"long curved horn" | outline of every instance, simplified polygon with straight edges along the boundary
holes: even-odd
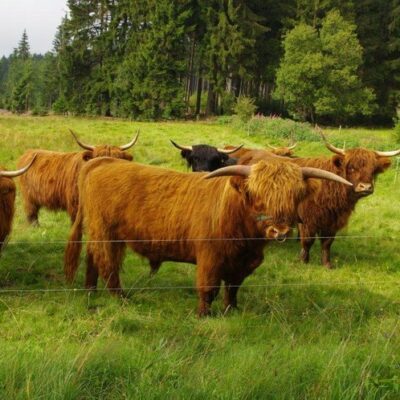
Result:
[[[316,125],[316,127],[315,128],[322,138],[327,148],[334,153],[341,155],[345,155],[345,151],[336,147],[329,143],[327,139],[320,128]]]
[[[138,128],[136,136],[134,137],[132,141],[124,145],[120,146],[121,151],[122,150],[126,150],[133,146],[134,146],[138,139],[140,132],[140,131]]]
[[[268,147],[274,150],[277,150],[277,147],[275,147],[269,144],[267,144]]]
[[[217,151],[224,154],[231,154],[237,151],[243,147],[243,144],[233,149],[229,149],[231,150],[217,148]]]
[[[205,178],[206,179],[223,176],[239,176],[248,177],[251,171],[251,167],[247,165],[233,165],[235,166],[230,166],[218,169],[206,175]]]
[[[173,145],[174,146],[179,149],[182,150],[193,151],[192,146],[182,146],[171,140],[170,141]]]
[[[75,133],[70,129],[69,130],[70,132],[74,138],[77,143],[84,149],[88,150],[93,151],[95,147],[84,143],[80,141]]]
[[[35,160],[37,155],[35,154],[29,164],[22,168],[18,170],[14,171],[0,171],[0,177],[4,177],[13,178],[23,174],[29,169]]]
[[[378,156],[385,157],[391,157],[396,156],[400,154],[400,148],[399,150],[389,151],[375,151],[375,152]]]
[[[296,143],[291,146],[286,147],[290,150],[293,150],[297,145],[297,143]]]
[[[349,186],[353,186],[353,184],[340,176],[328,171],[316,168],[308,167],[302,167],[301,169],[304,179],[313,178],[325,179],[335,181]]]

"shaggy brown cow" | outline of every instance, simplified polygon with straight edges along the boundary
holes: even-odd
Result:
[[[14,213],[14,207],[16,192],[16,188],[14,183],[12,179],[25,173],[30,167],[35,159],[35,155],[31,160],[29,164],[22,168],[18,170],[14,171],[6,171],[4,168],[0,167],[0,253],[3,246],[11,230]]]
[[[262,262],[266,238],[282,239],[288,232],[292,223],[296,222],[298,203],[319,183],[306,178],[316,177],[334,180],[349,184],[346,180],[326,171],[310,168],[300,168],[292,164],[275,161],[259,163],[253,166],[232,166],[223,168],[208,174],[182,173],[161,168],[108,159],[98,159],[90,162],[82,169],[79,179],[79,210],[69,238],[65,256],[65,270],[68,281],[73,280],[78,265],[84,219],[88,234],[86,288],[96,288],[99,273],[111,291],[121,292],[119,273],[126,245],[149,260],[153,267],[157,267],[164,261],[184,262],[197,264],[197,286],[200,299],[198,315],[209,314],[211,304],[219,290],[221,280],[225,281],[225,307],[236,306],[236,294],[245,277],[252,273]]]
[[[297,143],[293,145],[286,147],[275,147],[268,144],[267,146],[271,148],[270,153],[280,156],[285,157],[293,157],[294,155],[293,151],[294,149],[297,145]],[[244,156],[244,154],[245,154],[250,151],[254,151],[255,149],[242,148],[230,154],[230,157],[234,157],[234,158],[238,159]],[[225,146],[224,149],[229,150],[235,149],[234,148],[234,146]]]
[[[346,151],[339,149],[328,143],[324,135],[320,132],[328,149],[335,153],[334,157],[304,158],[297,158],[290,160],[300,166],[316,167],[332,172],[343,177],[352,183],[353,187],[346,187],[333,182],[323,181],[321,190],[301,203],[299,209],[299,217],[302,222],[299,226],[302,247],[301,258],[303,262],[308,263],[310,250],[318,234],[320,238],[322,249],[322,264],[331,269],[330,249],[337,232],[346,226],[358,200],[373,193],[374,189],[374,183],[376,176],[386,170],[391,164],[389,157],[400,154],[400,150],[385,152],[373,151],[361,148],[347,149]],[[265,152],[260,150],[252,153],[247,153],[239,160],[239,164],[249,165],[271,157]]]
[[[77,209],[78,201],[78,191],[77,184],[79,172],[84,164],[90,159],[100,157],[112,157],[131,161],[134,157],[125,151],[134,145],[138,139],[139,131],[131,142],[122,146],[116,146],[104,145],[94,146],[83,143],[76,136],[73,131],[70,131],[76,141],[85,151],[68,153],[42,150],[29,150],[23,154],[19,160],[18,165],[24,165],[31,158],[33,153],[37,153],[37,160],[34,166],[26,174],[21,177],[20,182],[21,192],[23,197],[25,213],[29,222],[33,224],[38,224],[38,213],[41,207],[45,207],[51,210],[66,210],[70,216],[72,222],[74,221]]]

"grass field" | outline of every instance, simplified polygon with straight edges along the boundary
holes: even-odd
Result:
[[[319,265],[319,244],[314,246],[311,263],[306,266],[298,262],[299,245],[295,240],[267,246],[264,264],[244,284],[239,293],[239,311],[223,316],[220,298],[213,305],[213,317],[199,320],[195,315],[197,295],[194,289],[195,265],[165,263],[155,277],[149,277],[149,268],[145,261],[130,252],[125,259],[122,280],[124,287],[131,288],[129,300],[119,300],[102,291],[93,296],[78,290],[83,287],[83,261],[78,281],[71,287],[65,284],[63,276],[63,251],[69,230],[69,220],[64,213],[41,212],[39,229],[26,225],[19,197],[12,237],[0,260],[0,399],[372,399],[400,399],[400,178],[395,182],[395,167],[378,178],[375,194],[360,201],[348,227],[333,244],[333,259],[336,269],[328,271]],[[141,129],[140,139],[132,151],[137,161],[182,170],[187,170],[177,151],[168,142],[169,137],[183,144],[204,142],[221,146],[227,144],[265,145],[265,137],[249,136],[226,125],[207,123],[140,123],[103,119],[0,116],[0,163],[14,169],[18,157],[29,147],[73,152],[77,147],[66,128],[74,128],[84,142],[122,144],[129,141],[137,128]],[[331,139],[379,149],[396,148],[391,131],[354,129],[338,131],[328,130]],[[297,155],[329,154],[320,143],[300,142]]]

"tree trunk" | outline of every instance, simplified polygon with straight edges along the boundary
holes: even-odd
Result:
[[[215,113],[215,100],[216,98],[214,90],[214,85],[210,83],[209,85],[207,101],[206,114],[207,116],[214,115]]]
[[[199,75],[197,85],[197,89],[196,108],[195,115],[198,116],[200,115],[201,111],[201,99],[202,93],[203,79],[201,74],[202,72],[200,67],[199,70]]]

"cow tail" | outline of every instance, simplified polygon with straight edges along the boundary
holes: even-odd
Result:
[[[66,279],[69,283],[73,282],[79,265],[81,249],[82,249],[82,242],[83,220],[83,208],[81,204],[80,204],[75,220],[71,228],[70,234],[67,245],[65,250],[64,263],[64,271]]]

